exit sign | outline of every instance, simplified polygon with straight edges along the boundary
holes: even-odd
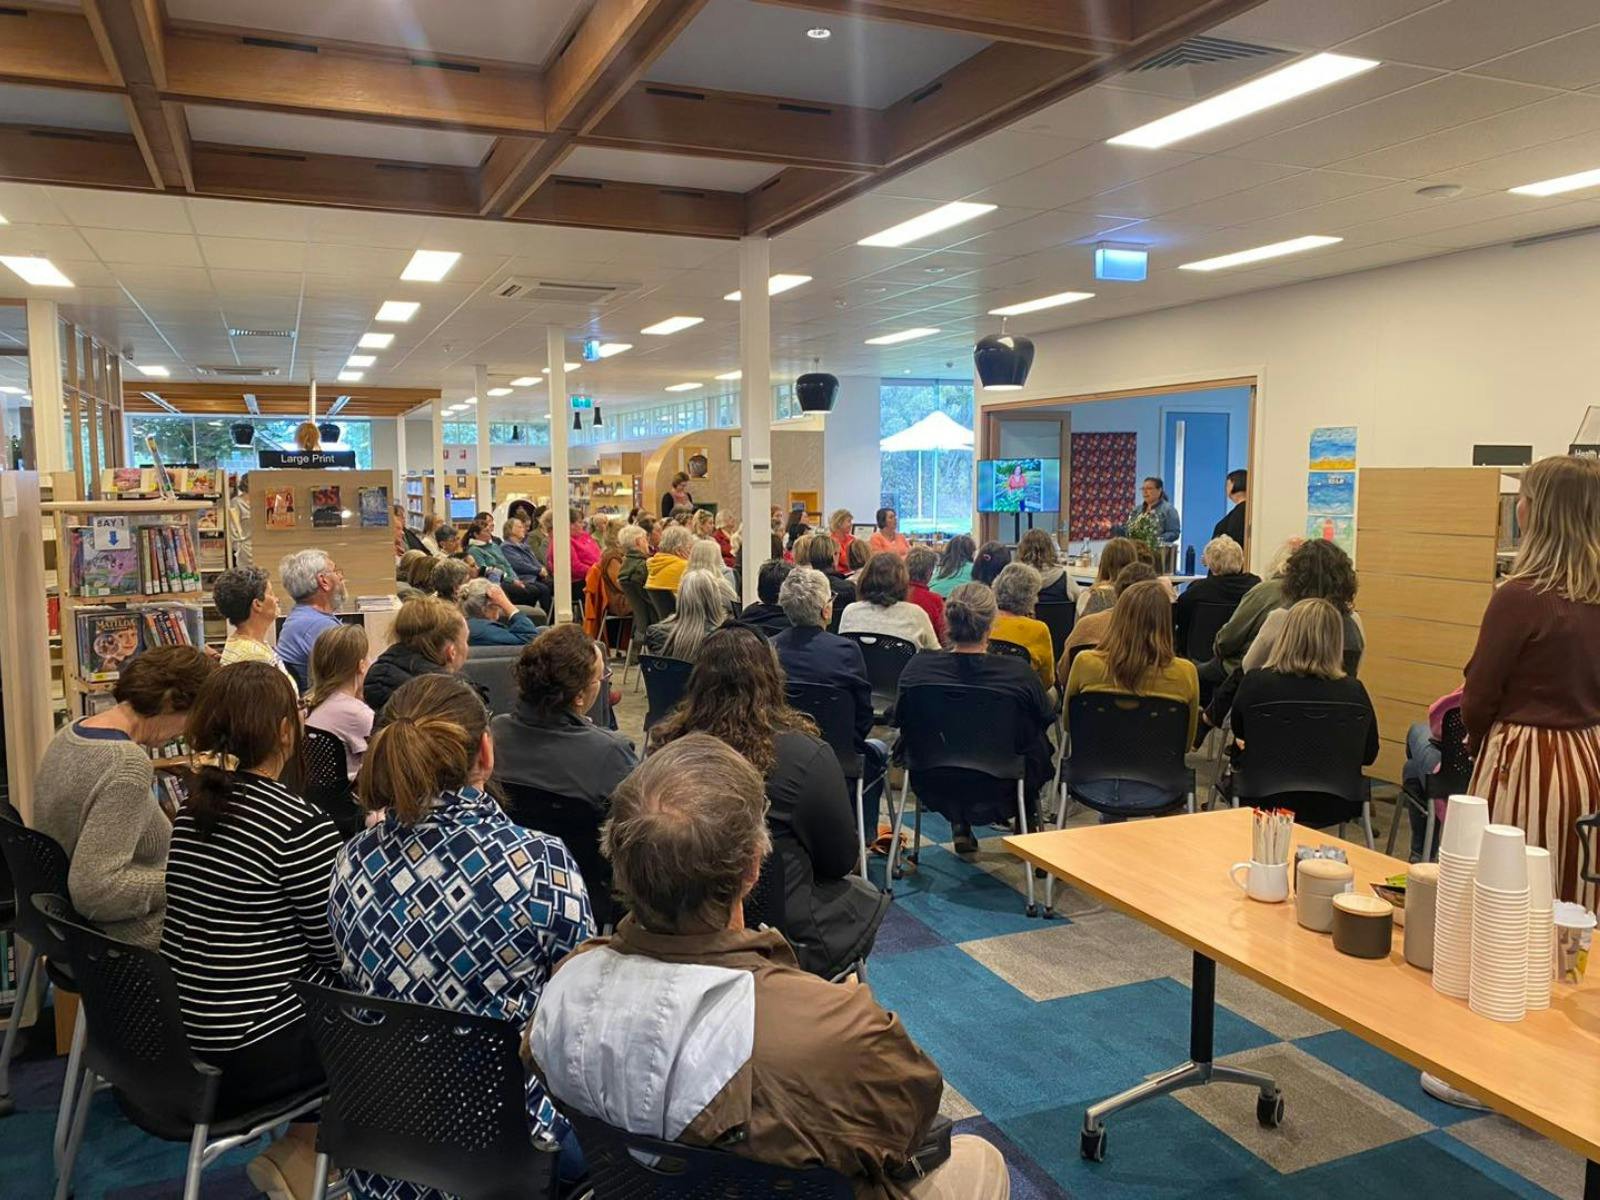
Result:
[[[570,397],[572,410],[591,410],[593,407],[593,398],[585,395],[574,395]]]

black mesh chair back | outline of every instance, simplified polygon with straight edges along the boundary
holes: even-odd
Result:
[[[1464,717],[1460,707],[1447,709],[1442,719],[1440,743],[1441,759],[1439,770],[1426,778],[1426,789],[1430,798],[1442,799],[1468,791],[1475,765],[1475,761],[1468,744]]]
[[[1321,826],[1359,817],[1368,794],[1362,768],[1372,713],[1363,705],[1339,702],[1276,701],[1249,706],[1245,711],[1246,749],[1235,770],[1235,794],[1241,802],[1272,803],[1289,809]]]
[[[785,929],[785,887],[782,852],[775,838],[772,849],[764,860],[756,883],[743,902],[744,920],[747,928],[756,929],[764,925],[781,931]]]
[[[25,826],[16,810],[7,803],[6,811],[0,813],[0,850],[11,878],[15,907],[14,919],[17,933],[56,965],[59,970],[68,972],[71,955],[65,939],[54,934],[33,902],[35,896],[58,896],[67,907],[62,915],[73,921],[82,921],[65,898],[69,896],[69,859],[61,845],[47,835]]]
[[[294,987],[308,1015],[309,1028],[330,1085],[318,1128],[318,1149],[340,1165],[408,1181],[470,1200],[509,1200],[554,1195],[555,1152],[537,1147],[530,1132],[523,1065],[519,1055],[521,1030],[516,1022],[363,995],[298,981]]]
[[[785,1168],[770,1166],[721,1150],[692,1147],[625,1132],[564,1105],[561,1109],[573,1126],[588,1165],[594,1200],[762,1200],[770,1197],[785,1200],[850,1200],[853,1193],[849,1180],[828,1168]]]
[[[407,549],[420,551],[427,553],[427,547],[417,532],[408,527],[402,531],[403,540]]]
[[[644,678],[648,701],[648,708],[643,727],[646,731],[673,709],[686,692],[693,665],[688,661],[657,655],[641,655],[639,666]]]
[[[521,646],[482,646],[470,648],[460,672],[486,696],[486,702],[492,715],[501,715],[511,711],[517,698],[514,667],[522,652]]]
[[[1207,662],[1213,658],[1216,635],[1233,615],[1237,605],[1212,602],[1203,602],[1196,605],[1190,616],[1186,645],[1184,649],[1185,657],[1197,662]]]
[[[1012,781],[1023,779],[1025,759],[1021,750],[1020,714],[1011,696],[992,689],[963,685],[919,684],[901,690],[896,705],[897,724],[901,732],[897,748],[911,774],[913,788],[921,792],[926,785],[918,779],[931,773],[970,772],[997,780]]]
[[[1002,639],[991,639],[988,644],[987,652],[993,655],[1018,658],[1024,661],[1031,662],[1031,655],[1028,649],[1020,644]]]
[[[1192,788],[1192,774],[1184,763],[1188,739],[1188,705],[1175,700],[1118,693],[1080,692],[1069,699],[1066,724],[1070,735],[1070,779],[1072,784],[1115,780],[1148,784],[1172,795],[1174,804],[1182,802]]]
[[[329,816],[346,840],[363,828],[363,814],[355,798],[353,785],[349,779],[346,752],[343,741],[334,734],[307,726],[304,731],[302,745],[305,797]]]
[[[653,616],[653,623],[663,621],[676,613],[676,593],[669,589],[647,587],[643,589]]]
[[[818,727],[819,734],[833,751],[846,778],[851,781],[860,778],[862,770],[862,755],[857,749],[854,699],[848,694],[835,686],[789,680],[786,684],[786,697],[791,706],[811,717]]]
[[[874,705],[882,711],[895,703],[901,674],[905,666],[918,651],[917,645],[911,641],[886,634],[868,633],[849,633],[842,635],[858,643],[861,649],[872,690]]]
[[[560,839],[577,865],[583,879],[597,928],[614,924],[622,913],[613,896],[613,877],[610,864],[600,850],[600,832],[608,810],[606,802],[592,803],[585,799],[565,796],[528,785],[497,779],[495,785],[507,814],[519,825]]]
[[[1076,602],[1071,600],[1060,601],[1039,601],[1035,608],[1035,617],[1046,625],[1049,630],[1053,653],[1059,658],[1066,640],[1070,635],[1075,624],[1076,614]]]

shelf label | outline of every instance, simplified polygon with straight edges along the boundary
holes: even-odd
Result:
[[[98,552],[125,549],[130,545],[128,519],[124,516],[101,516],[97,515],[92,517],[92,539],[94,550]]]

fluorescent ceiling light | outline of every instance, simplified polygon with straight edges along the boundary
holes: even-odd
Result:
[[[669,392],[684,392],[698,389],[704,386],[699,382],[684,382],[673,385],[669,385],[664,389]]]
[[[1328,53],[1311,56],[1162,118],[1109,139],[1109,144],[1151,148],[1164,147],[1373,69],[1380,64],[1375,60]]]
[[[360,371],[346,370],[338,373],[337,378],[337,382],[350,383],[357,383],[362,381],[364,377],[364,372]]]
[[[511,394],[512,389],[508,387],[492,387],[487,390],[487,394],[491,397],[497,397]]]
[[[475,396],[469,396],[461,402],[464,406],[472,406],[478,404],[478,398]]]
[[[24,391],[22,388],[9,386],[0,386],[0,394],[13,395],[23,395]]]
[[[576,363],[567,362],[563,364],[565,373],[571,373],[580,369],[581,363]],[[550,373],[550,368],[546,367],[541,369],[542,374],[547,375]]]
[[[142,365],[136,364],[136,369],[143,375],[147,377],[161,378],[165,378],[170,375],[170,371],[166,366],[156,365]]]
[[[347,359],[346,367],[364,368],[373,366],[376,361],[376,357],[372,355],[358,355],[352,354]]]
[[[1093,297],[1095,293],[1075,292],[1069,291],[997,308],[989,311],[989,315],[1008,316],[1015,316],[1086,300]]]
[[[5,225],[9,223],[2,213],[0,216],[0,225]]]
[[[388,300],[381,305],[375,316],[375,321],[395,323],[410,321],[421,305],[417,302]]]
[[[673,316],[641,330],[642,334],[654,336],[663,336],[670,335],[702,323],[704,318],[696,316]]]
[[[860,240],[857,244],[862,246],[901,247],[995,210],[997,205],[957,201],[950,203]]]
[[[1509,189],[1510,193],[1543,197],[1583,189],[1600,185],[1600,169],[1595,169],[1518,186]]]
[[[21,256],[0,256],[0,262],[30,285],[44,287],[74,287],[73,283],[48,258]]]
[[[1306,251],[1341,242],[1342,238],[1329,236],[1313,235],[1270,244],[1225,255],[1180,265],[1179,269],[1198,271],[1213,271]]]
[[[601,343],[597,351],[599,358],[604,359],[631,350],[634,346],[630,343],[609,343]]]
[[[460,258],[460,253],[451,251],[417,250],[400,276],[401,280],[415,281],[438,282],[446,276]]]
[[[714,376],[718,381],[736,381],[742,379],[742,370],[734,370]]]
[[[521,388],[539,385],[543,382],[540,378],[533,376],[523,376],[510,380],[512,388]]]
[[[865,345],[892,345],[933,335],[941,331],[936,328],[918,327],[867,339]]]
[[[780,273],[770,276],[768,284],[768,296],[774,296],[793,289],[811,281],[813,277],[805,275]],[[724,300],[737,302],[742,299],[742,293],[739,289],[724,296]]]
[[[464,411],[468,407],[464,404],[457,404],[448,406],[443,410],[447,414],[455,414]]]
[[[388,333],[368,332],[361,337],[358,343],[358,348],[369,349],[386,349],[390,347],[394,339],[394,334]]]

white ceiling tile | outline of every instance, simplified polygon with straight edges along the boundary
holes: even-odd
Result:
[[[109,228],[83,228],[83,235],[100,259],[108,263],[130,263],[184,266],[204,266],[197,240],[190,234],[161,233]]]
[[[784,235],[793,242],[821,242],[831,247],[852,243],[939,207],[936,202],[872,193],[849,200],[823,216],[807,222]],[[931,244],[922,244],[925,250],[947,246],[1030,216],[1032,212],[1002,207],[935,235],[931,235]],[[900,248],[868,246],[869,250],[895,251]],[[982,197],[995,203],[1006,203]]]
[[[1085,144],[1106,139],[1168,115],[1186,105],[1186,101],[1166,96],[1154,95],[1117,86],[1120,76],[1074,94],[1010,126],[1014,131],[1065,139]]]
[[[1091,197],[1078,203],[1077,207],[1093,207],[1096,212],[1143,218],[1154,217],[1296,174],[1298,168],[1212,156],[1199,159]]]
[[[401,249],[367,246],[343,245],[307,246],[304,261],[304,268],[308,273],[342,276],[347,282],[353,276],[396,279],[409,260],[410,252]]]
[[[880,194],[943,201],[960,199],[1005,178],[1030,170],[1090,144],[1091,139],[1071,140],[1003,129],[887,182],[875,190]]]
[[[199,242],[207,266],[214,269],[249,271],[296,271],[304,269],[306,261],[306,248],[303,244],[262,239],[202,236]]]
[[[1246,191],[1174,210],[1165,214],[1166,219],[1197,225],[1233,226],[1268,219],[1343,197],[1371,191],[1387,186],[1389,181],[1369,176],[1333,171],[1308,171],[1261,184]]]
[[[1600,96],[1561,93],[1542,101],[1338,162],[1338,169],[1415,179],[1446,178],[1454,168],[1550,141],[1600,129]]]
[[[15,221],[6,225],[0,225],[0,253],[8,255],[48,257],[59,262],[78,261],[96,261],[99,255],[78,232],[67,226],[29,224]]]
[[[1446,248],[1463,248],[1501,243],[1531,237],[1600,225],[1600,201],[1581,201],[1532,210],[1520,216],[1510,216],[1459,226],[1413,238],[1419,243]]]
[[[301,206],[189,197],[185,202],[195,232],[204,235],[260,238],[291,241],[305,241],[309,235],[314,210]]]
[[[955,249],[1016,256],[1030,255],[1079,240],[1103,236],[1115,236],[1116,231],[1129,225],[1134,218],[1067,211],[1059,211],[1039,214],[959,244]]]
[[[240,270],[211,268],[210,273],[218,298],[224,304],[235,294],[250,296],[287,297],[299,295],[304,277],[298,272],[281,272],[262,270]]]
[[[176,197],[121,191],[116,192],[54,186],[50,191],[51,197],[70,222],[81,227],[96,227],[119,230],[138,230],[188,234],[192,230],[184,204]]]
[[[1096,143],[1035,169],[1012,177],[974,194],[975,200],[1039,210],[1055,209],[1194,160],[1195,155],[1178,151],[1141,149]]]
[[[1533,3],[1507,3],[1503,0],[1448,0],[1340,46],[1342,52],[1447,69],[1461,69],[1594,24],[1600,17],[1592,0],[1539,0]]]
[[[1561,88],[1582,89],[1600,82],[1600,24],[1591,28],[1535,45],[1476,66],[1474,72],[1510,80]]]
[[[1491,192],[1453,200],[1433,201],[1428,205],[1358,225],[1356,229],[1363,237],[1384,241],[1415,241],[1437,231],[1501,217],[1520,216],[1528,211],[1525,197],[1512,195],[1505,192]]]
[[[1336,2],[1307,4],[1302,0],[1270,0],[1227,21],[1209,32],[1216,36],[1307,50],[1323,50],[1435,4],[1439,0],[1340,0]]]
[[[0,84],[0,124],[17,124],[127,133],[129,128],[125,100],[118,95],[78,90]]]
[[[181,266],[169,263],[140,265],[136,264],[116,263],[114,269],[118,280],[138,297],[145,291],[186,292],[202,298],[202,303],[210,303],[215,292],[210,276],[203,266]]]
[[[69,220],[52,198],[48,190],[40,185],[0,182],[0,215],[14,223],[47,224],[69,224]]]
[[[1451,171],[1452,182],[1489,189],[1504,189],[1589,170],[1600,167],[1600,130],[1533,146],[1466,165]],[[1569,198],[1559,197],[1556,202]]]
[[[661,186],[743,192],[758,186],[783,168],[778,165],[597,147],[577,147],[563,159],[557,172],[561,176],[653,184]]]

